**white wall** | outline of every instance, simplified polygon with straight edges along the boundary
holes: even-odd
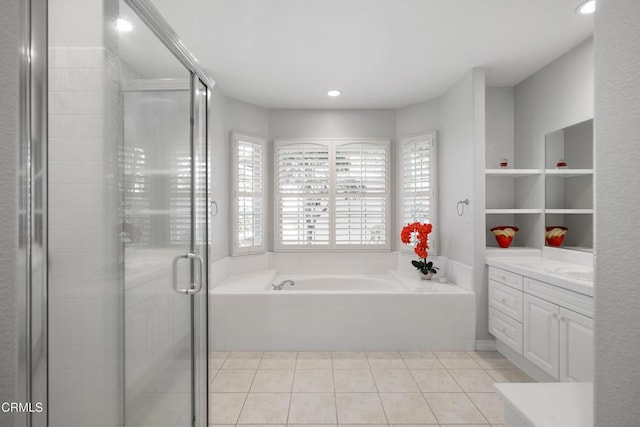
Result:
[[[395,139],[395,110],[311,110],[271,109],[269,113],[269,122],[270,140],[278,138],[296,138],[300,137],[315,138],[355,138],[370,137]]]
[[[499,163],[502,158],[506,158],[509,162],[509,167],[514,168],[514,88],[510,87],[486,87],[486,135],[485,168],[499,168]]]
[[[16,400],[17,394],[18,342],[18,321],[17,314],[19,309],[16,298],[18,286],[25,286],[24,281],[19,279],[19,267],[17,258],[18,244],[18,147],[19,143],[18,126],[19,104],[18,100],[19,90],[19,31],[21,18],[18,0],[7,0],[0,3],[0,100],[0,173],[0,262],[0,335],[0,402]],[[0,426],[12,425],[13,415],[0,412]]]
[[[435,98],[404,107],[396,110],[396,129],[398,138],[412,135],[439,129],[441,122],[441,98]]]
[[[269,141],[270,153],[268,161],[269,176],[273,176],[273,154],[272,143],[274,139],[281,138],[387,138],[391,140],[391,162],[390,166],[391,176],[390,188],[396,188],[395,171],[395,158],[396,118],[394,110],[329,110],[273,109],[269,111]],[[268,226],[267,240],[269,244],[266,250],[273,250],[274,232],[273,211],[274,213],[273,197],[269,197],[267,208],[270,215]],[[391,225],[396,223],[396,208],[393,196],[390,208],[391,216]],[[393,227],[392,229],[391,242],[395,242]],[[273,192],[273,183],[269,182],[268,188]]]
[[[210,199],[216,202],[218,213],[211,217],[211,227],[210,232],[211,246],[210,261],[213,262],[230,254],[230,223],[231,219],[230,202],[230,145],[225,122],[225,117],[227,98],[218,87],[214,87],[210,102],[209,131],[210,179]],[[211,215],[215,214],[216,207],[212,207]]]
[[[595,20],[595,110],[596,208],[595,227],[596,231],[595,272],[596,293],[595,306],[595,426],[637,426],[640,415],[638,400],[640,393],[640,369],[637,361],[640,350],[640,318],[637,311],[640,306],[640,288],[638,284],[638,254],[640,250],[640,234],[637,222],[640,205],[639,191],[640,185],[640,149],[640,3],[636,0],[599,0]]]
[[[476,327],[476,339],[490,339],[487,330],[487,291],[482,279],[484,264],[484,202],[485,124],[485,75],[482,69],[474,68],[442,96],[442,120],[439,147],[439,189],[440,255],[473,268],[473,284],[476,295],[477,318]],[[463,216],[457,215],[457,202],[469,198],[470,204],[465,207]]]
[[[467,265],[473,265],[474,254],[473,239],[473,212],[477,209],[479,200],[475,200],[473,184],[474,180],[474,145],[476,112],[474,105],[474,76],[471,70],[442,96],[441,113],[442,120],[439,145],[439,185],[440,255]],[[465,207],[464,216],[458,216],[456,212],[457,201],[469,198],[471,204]]]
[[[544,152],[545,134],[593,118],[593,40],[589,39],[524,80],[515,87],[515,164],[520,168],[543,168],[545,163]],[[519,200],[515,203],[520,206],[543,206],[544,184],[541,179],[537,184],[534,179],[520,180],[515,185],[516,197],[528,197],[527,201]],[[542,230],[544,225],[542,216],[523,216],[519,219],[521,227],[521,232]],[[540,232],[526,238],[535,247],[543,247],[544,235]]]

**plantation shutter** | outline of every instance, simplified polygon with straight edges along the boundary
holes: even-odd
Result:
[[[435,164],[436,159],[435,146],[435,132],[431,132],[417,136],[401,139],[401,168],[402,172],[401,193],[401,210],[402,226],[412,222],[434,223],[435,203]]]
[[[303,141],[279,140],[275,145],[276,189],[276,250],[369,249],[388,249],[388,213],[389,203],[388,180],[388,162],[389,140],[321,140]]]
[[[265,229],[264,224],[264,207],[265,145],[265,139],[234,132],[234,139],[235,159],[234,163],[235,193],[235,237],[234,254],[259,252],[264,250]]]
[[[300,143],[277,144],[276,155],[277,182],[276,186],[278,233],[277,239],[280,247],[285,249],[300,246],[327,247],[330,243],[330,214],[329,210],[330,192],[330,177],[329,144],[321,142],[317,143]]]
[[[170,200],[170,214],[169,241],[171,245],[176,245],[180,246],[189,245],[191,241],[191,154],[180,151],[172,151],[171,156],[172,161],[171,168],[171,173],[169,182]]]
[[[125,146],[120,153],[120,163],[123,167],[124,179],[120,185],[124,196],[124,221],[121,239],[124,243],[132,243],[147,246],[151,243],[151,184],[146,171],[148,167],[148,155],[144,148]]]
[[[387,221],[388,199],[387,155],[388,147],[385,142],[358,142],[356,143],[337,143],[335,151],[335,241],[336,247],[375,246],[385,246],[387,241]]]

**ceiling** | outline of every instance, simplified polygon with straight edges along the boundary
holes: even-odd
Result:
[[[267,108],[398,108],[441,95],[471,68],[477,66],[486,68],[488,86],[512,86],[591,36],[593,32],[593,15],[581,15],[574,12],[581,0],[182,0],[152,0],[154,4],[226,95]],[[330,89],[341,89],[342,96],[330,99],[325,93]]]

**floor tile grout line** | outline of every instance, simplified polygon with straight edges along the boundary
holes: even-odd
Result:
[[[333,391],[335,410],[335,414],[336,426],[340,425],[339,424],[338,415],[337,392],[335,380],[335,373],[333,367],[333,353],[330,353],[330,360],[331,368],[330,372],[332,380],[333,386]]]
[[[468,394],[469,393],[465,392],[466,397],[468,398],[481,415],[487,422],[490,425],[492,425],[488,418],[482,411],[478,406]]]
[[[370,373],[373,379],[375,387],[376,387],[377,395],[381,407],[384,415],[385,416],[386,424],[390,426],[389,418],[385,409],[376,380],[374,375],[373,374],[373,370],[369,361],[369,357],[367,353],[365,351],[365,356],[367,363],[369,367]]]
[[[483,391],[472,392],[464,390],[458,380],[452,375],[452,370],[480,370],[484,372],[496,383],[499,382],[487,371],[491,370],[504,371],[523,371],[518,368],[504,368],[500,369],[489,365],[489,369],[479,364],[474,360],[478,367],[476,368],[449,368],[444,365],[444,370],[454,379],[455,383],[459,385],[462,391],[457,393],[464,393],[466,398],[470,399],[474,406],[480,413],[485,421],[489,425],[493,425],[475,402],[471,398],[470,393],[479,394],[495,394],[495,392]],[[250,393],[261,363],[266,352],[260,352],[260,359],[258,362],[258,367],[254,370],[254,374],[236,421],[234,424],[238,424],[239,418],[243,411]],[[372,375],[374,370],[369,360],[369,356],[367,352],[363,352],[368,366],[368,370],[373,378],[379,400],[388,426],[389,420],[381,398],[381,394],[374,376]],[[336,425],[341,425],[338,423],[337,404],[337,392],[335,380],[335,372],[333,364],[333,353],[329,351],[331,364],[331,369],[328,371],[332,374],[334,400],[336,407]],[[289,407],[286,424],[289,424],[289,419],[294,382],[297,371],[298,352],[296,352],[296,357],[293,372],[294,377],[291,386]],[[232,352],[226,352],[226,356],[223,358],[221,366],[216,371],[212,378],[212,382],[222,370],[222,366],[227,362]],[[438,423],[437,418],[426,398],[429,393],[424,393],[418,385],[419,391]],[[404,358],[400,357],[409,372],[412,379],[417,385],[413,370],[408,366],[407,362]],[[353,371],[355,368],[350,368],[345,371]],[[427,368],[418,370],[436,370]],[[472,359],[470,355],[466,352],[468,357]],[[393,368],[399,370],[403,368]],[[304,369],[299,370],[304,372]],[[378,424],[381,426],[385,424]]]
[[[247,401],[256,376],[258,371],[257,367],[255,371],[250,385],[242,405],[235,422],[234,424],[238,424],[239,421]],[[258,362],[258,368],[260,364],[260,363],[262,359],[262,354],[263,356],[264,352],[261,352],[260,360]],[[231,354],[230,352],[229,355]]]
[[[465,396],[472,404],[489,425],[491,425],[491,424],[488,419],[482,411],[471,398],[468,394],[468,393],[464,388],[462,385],[455,376],[451,373],[449,368],[447,368],[447,370],[449,374],[454,380],[458,385],[465,395]],[[480,368],[482,368],[478,363],[474,361]],[[472,357],[468,355],[469,359],[470,358]],[[491,376],[489,375],[492,378]]]
[[[293,396],[293,392],[296,376],[297,369],[296,371],[296,369],[298,357],[298,352],[295,352],[295,358],[293,374],[290,392],[289,395],[289,402],[285,424],[285,425],[289,425],[289,420],[292,402]]]

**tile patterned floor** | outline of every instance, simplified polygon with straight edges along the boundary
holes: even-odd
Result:
[[[502,426],[503,420],[502,403],[493,391],[494,382],[527,382],[533,380],[497,352],[427,352],[210,352],[211,386],[211,424],[219,426],[322,427],[335,426],[394,426],[403,427],[436,426],[457,427]]]

